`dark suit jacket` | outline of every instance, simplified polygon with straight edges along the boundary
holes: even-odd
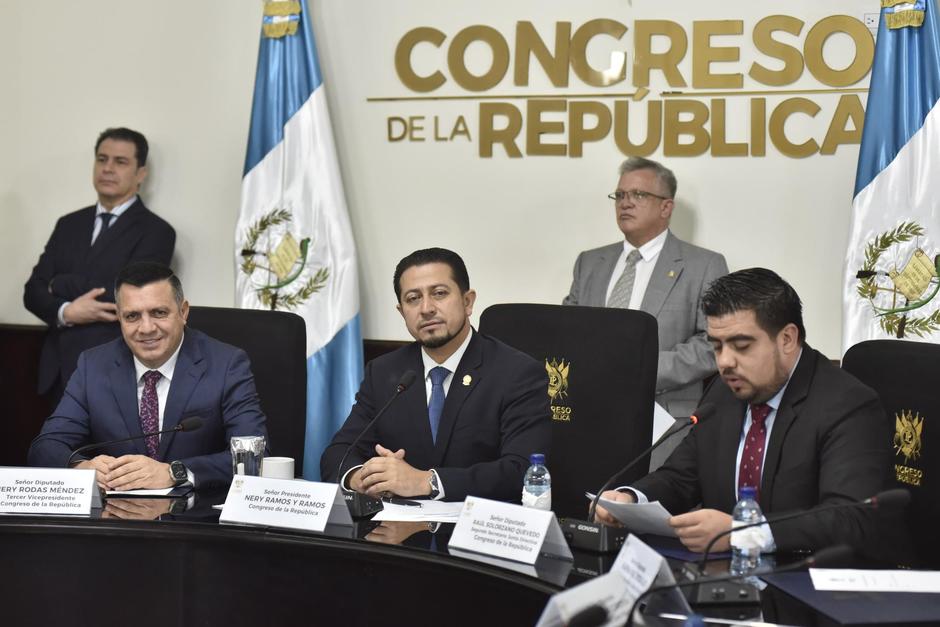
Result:
[[[439,473],[447,501],[459,501],[469,495],[514,502],[520,502],[523,478],[532,453],[549,453],[551,434],[551,417],[545,368],[539,362],[493,338],[474,332],[452,380],[445,401],[436,443],[432,442],[420,345],[414,343],[369,362],[351,413],[321,457],[321,474],[326,481],[338,481],[337,467],[347,447],[393,393],[404,371],[413,370],[418,376],[350,453],[344,465],[344,471],[375,456],[374,447],[377,442],[393,450],[406,449],[405,461],[421,470],[435,469]]]
[[[716,371],[714,353],[706,338],[705,317],[699,305],[702,294],[714,280],[729,272],[723,255],[686,243],[667,231],[666,240],[658,257],[639,309],[657,317],[659,348],[656,389],[656,400],[674,416],[688,416],[694,411],[702,394],[702,380]],[[605,307],[607,289],[617,261],[624,249],[622,241],[581,253],[575,263],[571,288],[562,304]]]
[[[64,386],[75,369],[79,353],[120,336],[118,323],[95,323],[62,328],[58,326],[57,313],[63,303],[74,299],[96,287],[104,287],[108,292],[98,300],[114,302],[113,285],[117,274],[127,264],[134,261],[154,261],[169,265],[175,245],[175,231],[168,223],[147,209],[139,198],[109,229],[101,233],[92,247],[91,238],[95,223],[95,205],[66,215],[59,219],[47,244],[24,289],[24,303],[27,309],[50,326],[42,350],[38,385],[40,394],[50,390],[58,380]]]
[[[247,355],[241,350],[213,339],[194,329],[186,329],[164,411],[163,429],[173,428],[183,417],[200,416],[203,420],[203,426],[195,431],[162,435],[156,459],[165,462],[180,460],[192,471],[198,487],[229,482],[233,476],[229,440],[234,435],[266,435],[265,418],[261,410]],[[31,466],[63,467],[73,450],[88,443],[115,440],[142,434],[139,417],[136,376],[132,354],[121,338],[84,352],[58,406],[30,447],[28,461]],[[127,454],[146,454],[144,438],[90,452],[115,456]]]
[[[810,509],[820,505],[855,502],[872,496],[886,487],[891,461],[891,427],[876,393],[846,372],[831,364],[825,356],[805,345],[801,357],[785,391],[772,428],[762,472],[759,501],[764,514]],[[716,403],[717,415],[694,428],[659,470],[632,484],[652,501],[659,500],[672,514],[684,513],[699,505],[731,513],[736,502],[735,465],[747,404],[735,398],[724,382],[716,378],[702,401]],[[770,525],[778,550],[816,549],[841,543],[863,546],[873,536],[875,520],[870,511],[846,508]]]

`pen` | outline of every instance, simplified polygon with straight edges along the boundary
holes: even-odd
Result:
[[[422,504],[418,501],[400,498],[398,497],[391,497],[387,499],[386,498],[387,502],[398,505],[422,507]]]

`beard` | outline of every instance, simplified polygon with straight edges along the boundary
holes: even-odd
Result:
[[[439,348],[447,344],[461,333],[467,324],[467,319],[465,318],[459,329],[452,333],[448,331],[443,334],[443,335],[422,340],[421,338],[417,340],[420,345],[426,348],[432,349]]]

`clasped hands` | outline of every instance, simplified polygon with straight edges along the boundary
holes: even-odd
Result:
[[[675,531],[679,539],[685,547],[694,552],[703,552],[711,540],[717,535],[731,528],[732,524],[732,518],[729,514],[713,509],[702,509],[671,517],[668,522]],[[614,490],[609,490],[602,493],[601,497],[607,500],[635,504],[636,500],[633,494]],[[595,521],[621,527],[621,523],[599,504],[595,511]],[[724,536],[715,543],[711,550],[717,552],[730,550],[730,536]]]
[[[375,449],[377,456],[369,459],[359,468],[350,475],[349,485],[354,491],[361,492],[378,498],[390,494],[402,497],[428,496],[431,492],[430,483],[431,472],[414,468],[405,461],[405,449],[400,449],[394,452],[377,443]]]
[[[101,489],[112,490],[155,489],[171,487],[175,484],[170,475],[169,465],[144,455],[122,455],[116,458],[108,455],[100,455],[76,464],[75,468],[92,468],[96,470],[96,480]]]

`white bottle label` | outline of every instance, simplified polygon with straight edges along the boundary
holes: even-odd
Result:
[[[522,494],[522,505],[526,507],[544,510],[551,510],[551,489],[549,488],[541,495],[537,496],[523,489]]]

